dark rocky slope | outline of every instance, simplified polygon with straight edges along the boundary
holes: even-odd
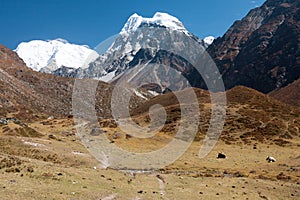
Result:
[[[223,76],[227,90],[238,85],[248,86],[264,93],[268,93],[278,88],[284,87],[296,80],[300,77],[300,21],[300,0],[267,0],[261,7],[251,10],[247,16],[241,20],[235,22],[222,38],[219,38],[207,49],[217,64]]]

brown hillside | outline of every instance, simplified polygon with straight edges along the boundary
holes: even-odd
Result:
[[[58,77],[54,75],[37,72],[28,68],[23,61],[19,58],[17,54],[4,46],[0,46],[0,91],[1,89],[0,98],[0,115],[4,116],[8,113],[16,113],[18,118],[22,118],[28,120],[33,119],[34,116],[48,115],[59,116],[67,116],[72,114],[72,96],[75,79]],[[111,95],[114,87],[98,80],[98,85],[96,93],[96,108],[98,116],[103,118],[111,116],[110,105]],[[131,99],[132,109],[138,103],[143,101],[143,99],[135,95]],[[83,96],[82,100],[84,101],[87,99]],[[85,90],[88,88],[82,88]]]
[[[29,114],[32,116],[36,114],[49,114],[58,116],[61,115],[66,115],[70,114],[71,99],[73,80],[64,78],[58,78],[52,75],[42,74],[34,71],[26,67],[25,63],[18,57],[16,53],[3,46],[0,46],[0,82],[2,90],[1,95],[1,113],[4,114],[7,112],[20,112],[21,115],[25,114]]]
[[[270,96],[274,97],[274,98],[279,100],[283,102],[291,105],[300,107],[300,78],[289,85],[285,87],[271,93],[270,92]]]
[[[300,137],[299,126],[300,128],[300,110],[294,107],[287,105],[268,96],[249,88],[241,86],[238,86],[226,92],[228,102],[227,103],[227,113],[226,120],[223,132],[221,136],[222,140],[229,144],[234,143],[243,143],[250,144],[257,141],[270,144],[285,145],[292,144],[292,139]],[[166,124],[163,129],[166,133],[172,134],[176,132],[180,118],[180,109],[175,97],[174,94],[169,93],[169,94],[158,96],[146,103],[138,107],[133,114],[140,114],[134,118],[140,125],[149,122],[149,116],[146,114],[151,106],[159,103],[164,106],[168,115]],[[200,90],[196,90],[199,101],[199,105],[201,113],[199,132],[197,140],[203,138],[209,126],[210,116],[210,103],[208,93]]]

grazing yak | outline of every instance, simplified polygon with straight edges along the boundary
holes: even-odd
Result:
[[[275,162],[277,160],[273,157],[269,156],[265,159],[269,162]]]
[[[218,154],[217,158],[220,159],[225,159],[226,157],[227,156],[223,153],[218,153]]]

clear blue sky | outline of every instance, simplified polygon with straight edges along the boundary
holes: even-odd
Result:
[[[93,48],[99,43],[110,36],[118,33],[131,14],[135,13],[147,17],[151,17],[156,11],[165,12],[175,16],[180,19],[188,30],[201,38],[211,35],[216,36],[222,36],[235,20],[240,19],[248,13],[253,8],[262,4],[265,0],[0,0],[0,22],[1,26],[0,37],[0,43],[12,49],[16,48],[17,44],[23,41],[28,41],[34,39],[40,39],[45,40],[59,38],[63,38],[72,43],[82,44],[86,44]]]

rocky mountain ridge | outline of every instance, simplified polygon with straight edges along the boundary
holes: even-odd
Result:
[[[235,22],[223,37],[216,39],[212,45],[208,49],[208,51],[218,66],[223,78],[226,88],[229,89],[237,85],[242,85],[253,88],[264,93],[268,93],[279,88],[284,87],[298,79],[300,76],[300,36],[300,0],[268,0],[261,6],[250,11],[248,15],[241,20]]]

